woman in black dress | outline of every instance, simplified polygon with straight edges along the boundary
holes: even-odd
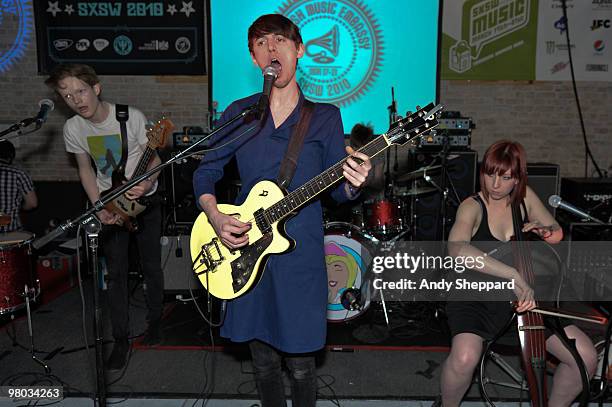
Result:
[[[526,158],[524,149],[519,143],[502,140],[491,145],[485,153],[480,171],[480,192],[462,202],[457,212],[456,219],[449,236],[449,254],[455,256],[483,256],[486,243],[507,242],[513,234],[511,203],[520,204],[524,224],[523,231],[535,233],[548,243],[557,243],[563,239],[563,231],[531,188],[527,187]],[[492,339],[504,326],[513,312],[509,301],[454,301],[450,300],[447,305],[448,320],[452,335],[452,348],[441,373],[442,406],[447,407],[458,406],[471,383],[473,374],[481,356],[484,339]],[[582,389],[579,369],[571,355],[557,336],[547,332],[546,349],[560,361],[555,373],[548,405],[557,407],[569,406]],[[489,281],[503,281],[514,280],[514,291],[517,301],[517,313],[528,311],[535,307],[534,292],[510,261],[495,259],[491,256],[484,256],[484,268],[472,272]],[[577,349],[585,363],[589,375],[593,375],[597,362],[597,355],[591,340],[577,326],[569,325],[564,328],[568,338],[575,339]]]

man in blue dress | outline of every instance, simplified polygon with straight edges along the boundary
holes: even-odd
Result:
[[[298,243],[293,251],[271,256],[259,283],[246,294],[229,302],[221,335],[237,342],[249,342],[259,394],[264,407],[286,406],[281,364],[283,359],[290,373],[293,407],[313,407],[316,403],[316,374],[313,353],[325,345],[326,331],[327,277],[324,256],[324,235],[320,200],[313,200],[286,222],[286,233]],[[278,73],[270,95],[269,107],[260,122],[240,122],[223,132],[212,143],[215,147],[228,144],[207,154],[194,175],[193,183],[198,202],[224,245],[233,249],[248,244],[248,232],[252,225],[220,212],[214,194],[214,184],[222,177],[223,167],[231,157],[236,156],[243,187],[236,203],[242,203],[253,186],[261,180],[277,180],[281,163],[305,101],[295,78],[297,62],[304,54],[304,46],[298,27],[281,14],[260,16],[248,30],[248,43],[252,60],[260,69],[272,65]],[[365,155],[344,146],[344,133],[339,110],[333,105],[316,103],[299,156],[295,173],[287,190],[292,191],[349,155],[353,156],[343,166],[345,181],[336,186],[331,193],[336,201],[355,199],[371,168],[370,159]],[[220,122],[224,123],[247,107],[257,102],[261,94],[256,94],[232,103],[225,111]]]

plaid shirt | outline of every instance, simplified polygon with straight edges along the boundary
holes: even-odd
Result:
[[[15,167],[0,162],[0,211],[11,217],[11,222],[8,227],[4,227],[0,226],[0,232],[9,232],[15,230],[20,229],[22,225],[19,216],[19,212],[21,208],[24,197],[24,195],[33,190],[33,184],[29,175],[24,171]]]

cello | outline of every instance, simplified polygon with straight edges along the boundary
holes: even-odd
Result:
[[[521,350],[521,359],[527,380],[532,407],[547,407],[546,358],[546,341],[544,320],[542,314],[536,312],[528,311],[516,315],[518,332]],[[512,246],[513,250],[514,266],[526,282],[532,287],[535,281],[532,259],[527,240],[522,231],[522,218],[520,207],[517,203],[512,203],[512,216],[514,233]]]

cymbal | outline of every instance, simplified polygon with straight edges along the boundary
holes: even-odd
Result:
[[[401,197],[408,196],[412,196],[424,194],[436,191],[438,190],[434,187],[429,187],[425,186],[427,187],[418,187],[409,189],[405,191],[399,191],[394,193],[394,195]]]
[[[402,175],[396,178],[397,183],[398,182],[404,182],[409,181],[423,177],[423,176],[425,172],[433,171],[437,170],[441,168],[441,165],[433,165],[435,166],[427,167],[423,167],[411,172]]]

